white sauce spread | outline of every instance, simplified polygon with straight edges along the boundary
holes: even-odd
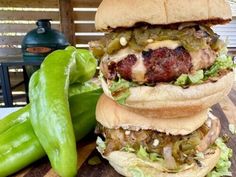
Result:
[[[120,50],[116,53],[111,55],[106,55],[101,59],[104,61],[109,61],[107,62],[113,61],[117,63],[118,62],[125,58],[129,55],[135,54],[133,55],[136,55],[140,53],[136,52],[133,50],[127,47],[125,48]]]
[[[182,45],[177,41],[168,40],[164,40],[162,41],[156,41],[147,45],[145,48],[145,50],[151,49],[154,50],[159,48],[163,48],[165,47],[173,50]]]
[[[137,56],[139,55],[141,56],[142,54],[138,52],[136,52],[128,47],[125,48],[120,50],[116,53],[112,55],[105,55],[103,58],[104,61],[109,59],[109,61],[119,62],[119,61],[123,59],[129,55],[133,55],[132,54],[136,55],[137,58],[141,58]],[[147,45],[144,50],[152,49],[153,50],[160,48],[166,47],[173,50],[174,49],[180,46],[180,43],[177,41],[167,40],[163,40],[165,41],[156,41]]]

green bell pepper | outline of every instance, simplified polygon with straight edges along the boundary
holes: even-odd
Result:
[[[10,175],[27,166],[33,162],[41,158],[46,155],[46,154],[38,139],[34,133],[30,122],[29,117],[30,104],[0,120],[0,176],[6,176]],[[73,126],[75,137],[77,141],[81,139],[94,129],[95,123],[96,125],[95,114],[96,103],[99,97],[102,93],[102,89],[97,85],[90,82],[85,82],[87,83],[73,85],[69,90],[69,102]]]
[[[30,118],[33,129],[41,144],[47,154],[53,169],[62,177],[71,177],[76,175],[77,171],[77,159],[76,142],[73,130],[68,99],[68,93],[69,85],[75,83],[81,83],[92,78],[91,77],[95,74],[97,64],[96,60],[89,51],[85,50],[70,49],[68,50],[58,50],[48,55],[42,64],[39,71],[35,72],[31,78],[29,86],[29,94],[31,105],[30,114]]]

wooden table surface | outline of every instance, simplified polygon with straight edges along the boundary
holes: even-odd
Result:
[[[85,140],[78,143],[78,157],[79,161],[78,166],[78,172],[77,176],[80,177],[120,177],[120,175],[114,171],[107,161],[102,159],[101,157],[95,149],[95,144],[94,140]],[[220,103],[212,106],[213,114],[220,118],[221,123],[222,127],[221,135],[227,134],[230,138],[229,143],[228,141],[228,146],[233,149],[233,158],[231,159],[232,163],[231,170],[233,174],[233,177],[236,177],[236,135],[232,135],[228,128],[229,123],[236,125],[236,84],[228,96],[222,99]],[[23,177],[58,177],[51,168],[50,164],[47,158],[44,158],[28,167],[17,174],[12,176]],[[88,160],[95,156],[97,156],[101,159],[101,163],[94,165],[89,165]]]

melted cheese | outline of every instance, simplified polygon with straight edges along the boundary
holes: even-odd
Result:
[[[110,61],[118,62],[128,56],[128,54],[140,55],[142,54],[135,51],[128,47],[125,48],[120,50],[116,53],[112,55],[105,55],[102,60],[105,61],[109,60]],[[163,40],[165,41],[156,41],[147,45],[144,49],[145,50],[151,49],[154,50],[160,48],[166,47],[173,50],[182,45],[177,41],[167,40]]]
[[[165,47],[173,50],[174,49],[175,49],[180,46],[182,45],[177,41],[169,40],[165,40],[163,41],[156,41],[147,45],[145,48],[145,50],[151,49],[154,50],[159,48],[163,48]]]
[[[120,50],[116,53],[112,55],[106,55],[101,59],[104,61],[109,61],[107,62],[113,61],[117,63],[118,62],[125,58],[130,54],[138,55],[139,53],[136,52],[128,47],[125,48]]]
[[[141,55],[136,56],[137,58],[137,63],[136,61],[135,65],[132,66],[132,75],[133,81],[144,82],[145,82],[145,78],[146,68],[144,64],[143,59]]]

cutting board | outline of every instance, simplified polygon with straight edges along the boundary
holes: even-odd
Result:
[[[107,161],[103,159],[98,153],[95,148],[95,136],[90,137],[78,142],[78,172],[77,176],[80,177],[120,177],[120,175],[114,171]],[[233,154],[231,170],[233,173],[233,177],[236,177],[236,135],[231,134],[228,128],[229,123],[236,125],[236,87],[234,87],[228,96],[222,99],[220,103],[213,106],[212,109],[215,116],[219,117],[222,125],[221,135],[227,134],[230,138],[229,143],[228,141],[228,146],[233,149],[234,153]],[[55,173],[51,168],[50,164],[47,157],[36,162],[30,166],[23,170],[12,176],[21,177],[58,177]],[[95,165],[91,165],[88,161],[95,157],[101,159],[101,163]]]

